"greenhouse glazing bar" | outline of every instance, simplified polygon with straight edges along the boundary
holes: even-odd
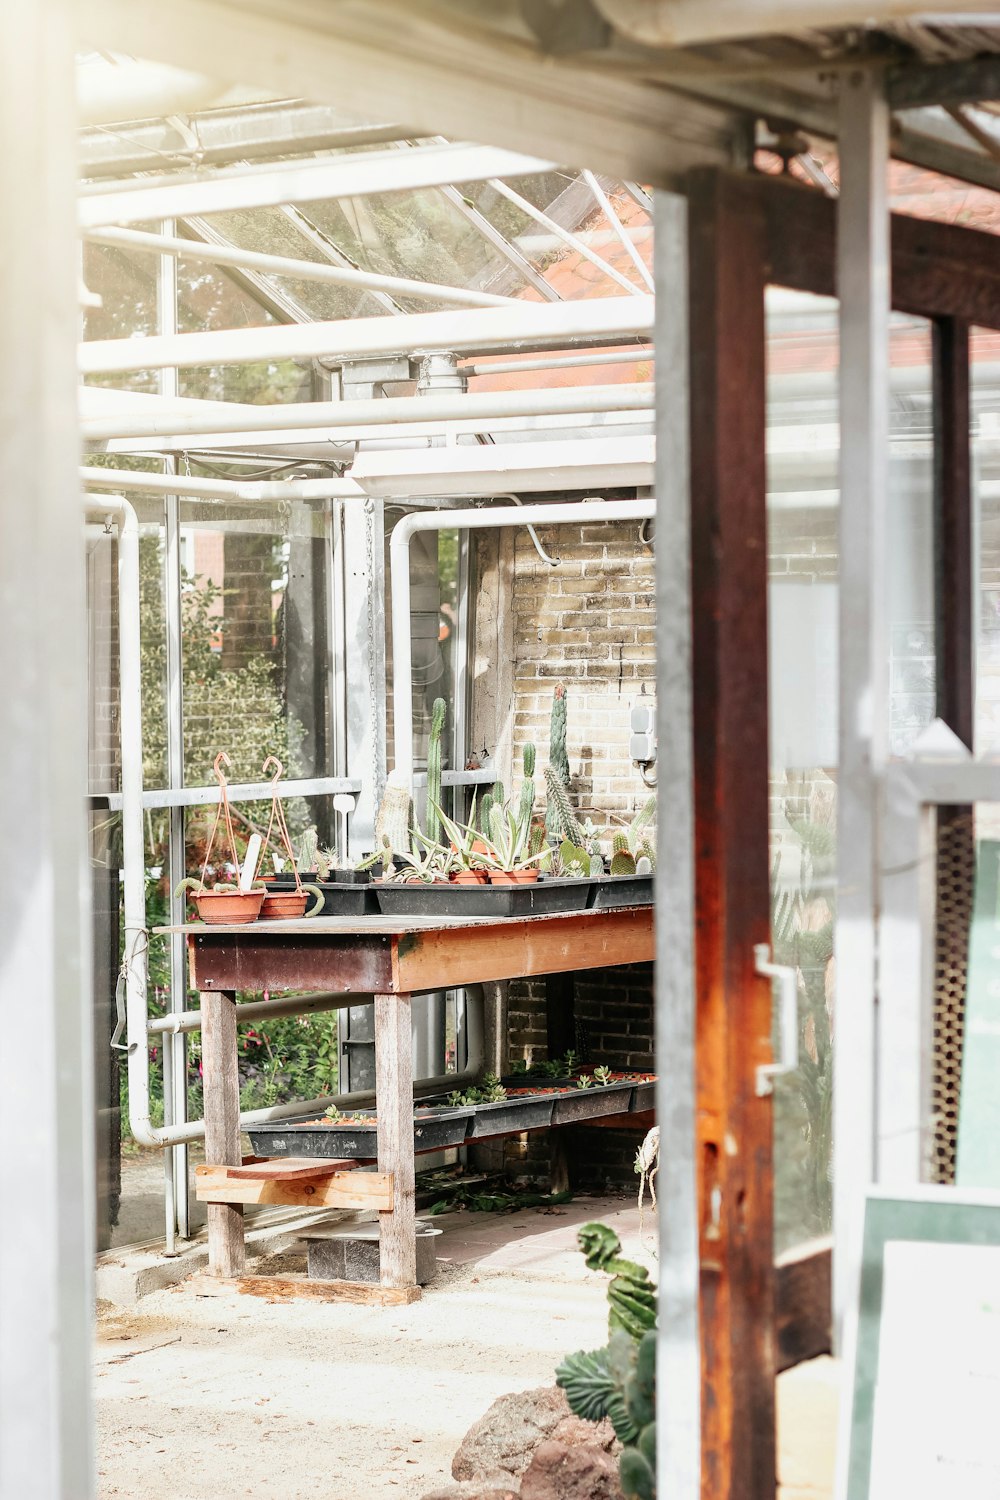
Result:
[[[84,231],[102,226],[234,211],[319,200],[332,200],[484,180],[494,177],[528,175],[552,170],[553,164],[520,153],[475,145],[451,143],[380,152],[362,152],[311,159],[280,161],[192,174],[186,181],[181,173],[158,179],[128,177],[115,186],[105,182],[95,190],[82,189],[78,205],[79,225]]]
[[[251,328],[82,342],[78,349],[81,374],[106,374],[158,368],[255,362],[262,359],[313,358],[333,361],[397,354],[417,350],[439,350],[475,354],[494,350],[549,349],[614,342],[633,336],[652,334],[654,300],[649,296],[624,296],[541,305],[526,302],[517,309],[475,309],[312,323],[308,325]]]

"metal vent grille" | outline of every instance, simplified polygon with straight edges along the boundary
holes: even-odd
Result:
[[[953,1185],[955,1176],[970,925],[973,906],[975,867],[974,812],[968,808],[940,807],[938,814],[936,885],[932,1098],[934,1133],[930,1180],[940,1184]]]

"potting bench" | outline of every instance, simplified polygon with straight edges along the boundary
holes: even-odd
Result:
[[[380,1212],[381,1301],[409,1301],[419,1295],[416,1283],[411,999],[415,994],[506,979],[590,970],[652,960],[655,947],[651,906],[516,918],[321,918],[234,926],[189,924],[180,929],[188,938],[191,984],[200,991],[207,1165],[198,1172],[198,1196],[208,1204],[209,1270],[217,1276],[241,1277],[245,1268],[243,1204],[264,1202],[315,1207],[369,1207]],[[351,1163],[242,1165],[236,992],[326,991],[374,997],[378,1172],[350,1172]]]

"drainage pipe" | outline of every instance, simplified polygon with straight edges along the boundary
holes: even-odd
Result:
[[[607,501],[597,498],[568,503],[542,504],[407,514],[393,529],[390,544],[392,637],[393,643],[393,694],[396,756],[394,766],[412,795],[413,785],[412,657],[410,623],[410,541],[417,532],[451,529],[466,530],[512,527],[645,520],[655,517],[656,498],[647,497],[629,501]]]
[[[567,355],[546,355],[521,359],[516,358],[459,365],[459,372],[468,377],[475,377],[564,368],[576,368],[653,361],[655,351],[651,345],[644,345],[622,350],[584,352]]]
[[[416,424],[465,420],[625,411],[653,408],[653,384],[628,382],[609,386],[576,385],[551,389],[543,387],[469,394],[455,394],[325,402],[311,402],[243,408],[218,414],[210,411],[129,411],[82,421],[81,434],[86,441],[247,431],[258,432],[321,428],[330,431],[351,431],[362,427]]]

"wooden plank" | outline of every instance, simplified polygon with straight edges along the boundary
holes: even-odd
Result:
[[[776,1268],[775,1292],[776,1326],[779,1372],[800,1363],[832,1351],[832,1255],[831,1240],[808,1243],[779,1258]]]
[[[368,934],[297,931],[276,933],[258,932],[252,925],[237,932],[212,932],[204,927],[188,932],[189,960],[192,982],[200,990],[281,991],[334,989],[345,994],[371,994],[381,987],[391,987],[393,936],[385,931]]]
[[[891,215],[892,306],[896,310],[931,318],[953,318],[981,327],[1000,328],[1000,258],[996,253],[996,236],[982,230],[899,214]],[[836,201],[788,177],[759,174],[746,181],[748,198],[755,198],[758,211],[764,213],[766,277],[772,283],[822,295],[836,296]]]
[[[358,1164],[355,1159],[331,1159],[299,1157],[265,1159],[251,1163],[244,1162],[240,1167],[224,1167],[225,1176],[229,1179],[257,1181],[290,1181],[327,1178],[338,1172],[348,1171],[356,1168]]]
[[[242,1277],[233,1284],[241,1294],[261,1297],[269,1301],[307,1300],[381,1306],[403,1306],[419,1301],[422,1294],[420,1286],[392,1287],[371,1283],[287,1277]]]
[[[399,991],[419,992],[465,984],[652,961],[654,954],[652,906],[613,911],[582,913],[540,919],[508,920],[503,924],[485,927],[470,925],[456,929],[405,934],[398,940],[395,984]]]
[[[202,1063],[205,1121],[205,1151],[211,1161],[227,1167],[239,1167],[242,1161],[235,994],[228,992],[202,992],[200,997],[202,1020]],[[232,1202],[210,1202],[207,1211],[210,1274],[220,1276],[234,1276],[242,1273],[245,1263],[242,1205]]]
[[[763,195],[752,180],[705,173],[692,178],[689,215],[693,729],[695,778],[696,1055],[699,1155],[703,1496],[712,1500],[774,1500],[775,1474],[771,1101],[755,1094],[755,1067],[770,1058],[771,986],[754,972],[754,944],[769,942],[767,643],[764,284],[767,237]]]
[[[393,1208],[393,1178],[391,1173],[376,1172],[340,1171],[331,1176],[289,1181],[263,1180],[235,1180],[223,1175],[225,1168],[198,1169],[196,1176],[196,1197],[209,1205],[265,1204],[275,1206],[297,1206],[313,1208],[365,1209],[388,1213]]]
[[[412,1019],[409,995],[375,995],[374,1029],[378,1131],[378,1165],[381,1172],[393,1175],[395,1190],[392,1212],[380,1220],[380,1276],[383,1287],[408,1288],[416,1285],[415,1204],[412,1055]]]
[[[656,1122],[654,1109],[642,1111],[595,1117],[590,1119],[573,1122],[569,1125],[552,1127],[557,1130],[572,1128],[597,1128],[627,1130],[646,1133]]]

